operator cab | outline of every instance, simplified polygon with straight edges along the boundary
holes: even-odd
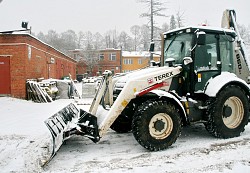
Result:
[[[183,87],[178,94],[183,95],[189,93],[193,95],[197,93],[203,93],[206,84],[209,79],[218,75],[223,71],[231,72],[235,72],[234,61],[233,41],[234,41],[236,35],[234,31],[226,29],[217,29],[206,27],[185,27],[170,31],[163,34],[163,44],[161,64],[165,66],[169,66],[169,64],[173,64],[173,66],[182,66],[183,70],[181,75]]]

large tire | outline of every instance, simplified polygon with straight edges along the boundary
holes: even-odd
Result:
[[[216,98],[215,102],[212,107],[208,110],[208,120],[206,124],[205,122],[205,126],[208,132],[214,136],[220,138],[230,138],[240,136],[240,135],[245,129],[246,124],[247,126],[249,115],[249,108],[248,99],[245,93],[241,88],[237,86],[231,85],[232,86],[228,86],[219,93],[218,94]]]
[[[141,146],[151,151],[163,150],[172,145],[176,141],[180,134],[181,130],[181,121],[179,112],[174,105],[169,102],[160,100],[157,101],[149,100],[140,105],[137,110],[133,118],[132,125],[132,131],[135,138]]]

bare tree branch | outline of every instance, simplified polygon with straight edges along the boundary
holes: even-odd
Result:
[[[151,37],[150,37],[152,41],[154,39],[154,35],[155,21],[154,17],[168,17],[163,13],[167,8],[165,6],[165,2],[163,2],[159,0],[138,0],[138,2],[146,4],[147,8],[149,8],[149,12],[145,13],[143,13],[139,16],[141,17],[145,17],[149,19],[150,26],[151,30]]]

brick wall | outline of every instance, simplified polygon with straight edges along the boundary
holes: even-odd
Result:
[[[101,50],[100,49],[99,54],[103,54],[104,55],[104,59],[99,61],[99,62],[98,66],[99,65],[95,70],[96,74],[98,72],[101,67],[103,73],[105,70],[109,70],[114,72],[115,73],[121,73],[121,50],[119,49],[107,49],[105,50]],[[115,55],[115,60],[111,60],[110,58],[111,54],[115,54],[116,56]]]
[[[21,98],[26,98],[26,88],[25,84],[27,79],[46,78],[44,79],[53,78],[58,79],[71,73],[73,79],[77,78],[76,77],[76,62],[71,58],[58,51],[52,47],[40,41],[34,37],[28,34],[2,34],[0,37],[0,55],[10,55],[11,92],[11,96]],[[54,60],[54,63],[51,63],[51,60]]]
[[[89,76],[96,76],[101,75],[99,72],[103,73],[105,70],[109,70],[114,72],[115,73],[121,73],[121,50],[119,49],[106,49],[102,50],[97,50],[95,56],[103,55],[103,59],[102,59],[95,64],[94,65],[92,69],[85,63],[81,61],[80,60],[77,64],[77,74],[82,74],[89,73]],[[115,55],[115,59],[111,60],[110,57],[111,53]],[[74,51],[75,54],[79,54],[79,52],[78,51]]]

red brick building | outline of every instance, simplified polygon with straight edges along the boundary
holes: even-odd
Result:
[[[77,74],[88,74],[88,76],[98,76],[102,74],[105,70],[109,70],[113,72],[113,74],[117,73],[121,73],[121,50],[119,49],[104,49],[102,50],[94,50],[88,51],[76,50],[70,51],[73,57],[78,60],[77,67]]]
[[[52,47],[40,41],[36,38],[28,34],[0,34],[0,95],[9,95],[13,97],[22,98],[26,98],[26,79],[32,79],[43,78],[47,79],[51,78],[58,79],[62,78],[64,76],[68,76],[69,72],[74,80],[76,77],[76,61],[73,59]]]

